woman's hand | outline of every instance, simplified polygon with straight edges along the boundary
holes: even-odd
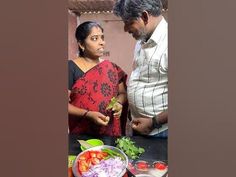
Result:
[[[99,125],[101,125],[106,126],[108,123],[110,119],[109,116],[106,116],[99,112],[91,111],[89,111],[86,115],[86,117],[90,119],[95,123]]]
[[[122,112],[122,108],[123,108],[122,104],[118,102],[117,102],[113,105],[112,110],[113,112],[114,110],[114,112],[113,116],[117,118],[120,118]]]

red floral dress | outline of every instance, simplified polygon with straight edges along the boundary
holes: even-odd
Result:
[[[105,60],[100,63],[88,71],[81,77],[76,81],[72,88],[71,93],[71,104],[79,108],[82,108],[91,111],[96,111],[110,117],[110,120],[107,126],[101,126],[96,124],[90,120],[86,118],[80,118],[70,115],[69,116],[69,129],[70,133],[93,135],[121,136],[121,131],[120,120],[122,117],[119,119],[113,117],[113,113],[109,110],[105,110],[110,101],[112,97],[116,97],[118,94],[118,85],[122,82],[126,82],[127,75],[117,65],[107,60]]]

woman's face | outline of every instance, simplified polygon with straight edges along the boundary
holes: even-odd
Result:
[[[91,31],[87,38],[85,40],[83,46],[85,50],[84,51],[85,56],[87,56],[93,58],[98,58],[102,56],[103,56],[104,50],[105,41],[104,40],[104,35],[102,31],[99,27],[94,26],[94,27],[91,28]]]

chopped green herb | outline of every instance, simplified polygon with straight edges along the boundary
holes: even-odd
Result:
[[[137,147],[133,141],[128,137],[121,137],[123,138],[118,138],[115,143],[116,143],[116,147],[117,147],[123,151],[128,157],[134,160],[135,159],[139,158],[140,155],[146,151],[143,148],[139,147]]]
[[[117,104],[117,100],[118,101],[116,97],[112,97],[112,98],[106,108],[106,110],[112,109],[115,104],[116,102]]]

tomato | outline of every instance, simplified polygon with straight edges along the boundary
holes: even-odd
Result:
[[[81,156],[80,155],[79,160],[86,160],[86,157],[85,156]]]
[[[102,154],[100,153],[98,153],[97,156],[98,159],[101,160],[104,158]]]
[[[101,152],[97,153],[97,157],[100,161],[101,160],[108,156],[108,154],[104,152]]]
[[[79,160],[86,160],[90,158],[90,154],[89,151],[85,152],[84,154],[79,157]]]
[[[108,156],[108,153],[103,152],[99,151],[88,151],[86,152],[80,156],[77,163],[78,163],[78,170],[81,175],[84,172],[88,171],[91,166],[94,165],[99,164],[101,160]]]
[[[92,161],[91,158],[89,159],[87,159],[86,162],[89,167],[92,165]]]
[[[78,165],[89,166],[86,160],[79,160],[78,163]]]
[[[78,165],[78,169],[80,173],[81,174],[88,171],[89,167],[84,165]]]
[[[69,167],[68,170],[68,177],[73,177],[72,167]]]
[[[95,157],[91,159],[92,164],[95,165],[100,163],[100,160],[97,158]]]
[[[89,167],[89,166],[86,160],[79,160],[78,163],[78,170],[80,173],[81,174],[84,172],[88,171]]]
[[[158,162],[154,164],[154,167],[157,169],[162,170],[166,169],[166,165],[162,163]]]
[[[101,154],[105,157],[109,156],[108,155],[108,153],[106,152],[101,152]]]
[[[136,165],[137,169],[140,170],[144,171],[148,170],[148,163],[144,161],[139,161],[141,162],[137,162]]]
[[[97,157],[97,152],[93,151],[90,152],[90,157],[95,158],[93,157]]]

